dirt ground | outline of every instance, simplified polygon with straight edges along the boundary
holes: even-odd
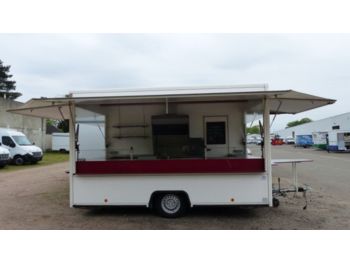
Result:
[[[298,164],[299,182],[311,185],[313,190],[309,196],[310,202],[307,209],[303,210],[305,202],[302,196],[297,197],[289,196],[285,198],[280,198],[280,206],[276,208],[198,207],[192,209],[186,217],[175,219],[166,219],[155,216],[152,212],[145,208],[135,207],[84,209],[70,209],[68,201],[68,175],[64,172],[68,167],[68,163],[63,163],[12,172],[0,172],[0,229],[350,229],[350,154],[330,153],[308,149],[297,148],[286,146],[273,146],[273,158],[307,158],[314,159],[313,163]],[[291,184],[291,165],[281,165],[273,168],[273,175],[276,183],[279,176],[282,181],[282,186],[287,186]]]

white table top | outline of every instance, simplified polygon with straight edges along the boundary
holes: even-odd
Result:
[[[280,164],[285,163],[298,163],[309,162],[313,162],[313,160],[311,159],[272,159],[271,161],[272,165]]]

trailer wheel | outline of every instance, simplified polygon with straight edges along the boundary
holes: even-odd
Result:
[[[174,218],[182,216],[187,210],[189,206],[188,199],[183,195],[185,194],[177,193],[164,193],[156,196],[154,200],[155,201],[154,206],[155,210],[160,216],[168,218]]]
[[[280,203],[280,202],[277,198],[273,198],[273,207],[278,207]]]
[[[20,156],[18,155],[14,157],[14,164],[18,166],[25,164],[24,163],[24,159]]]

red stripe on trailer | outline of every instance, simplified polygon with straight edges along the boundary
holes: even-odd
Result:
[[[76,174],[81,175],[116,174],[114,175],[123,174],[150,174],[195,173],[244,173],[265,172],[264,159],[177,159],[175,160],[126,160],[104,161],[76,161]]]

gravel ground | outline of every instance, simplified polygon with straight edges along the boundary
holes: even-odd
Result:
[[[314,159],[313,163],[298,164],[299,182],[312,185],[313,190],[310,196],[310,202],[307,209],[303,210],[305,202],[301,196],[296,197],[292,195],[280,199],[281,203],[278,208],[267,208],[199,207],[192,209],[186,217],[175,219],[166,219],[155,216],[146,208],[136,207],[85,209],[70,209],[68,202],[68,176],[64,172],[68,167],[68,163],[64,163],[12,172],[0,172],[0,229],[350,229],[350,171],[350,154],[329,153],[310,149],[295,148],[291,146],[273,146],[273,158],[309,158]],[[291,184],[291,165],[281,165],[273,168],[274,179],[277,183],[277,177],[281,177],[282,186],[287,186]]]

